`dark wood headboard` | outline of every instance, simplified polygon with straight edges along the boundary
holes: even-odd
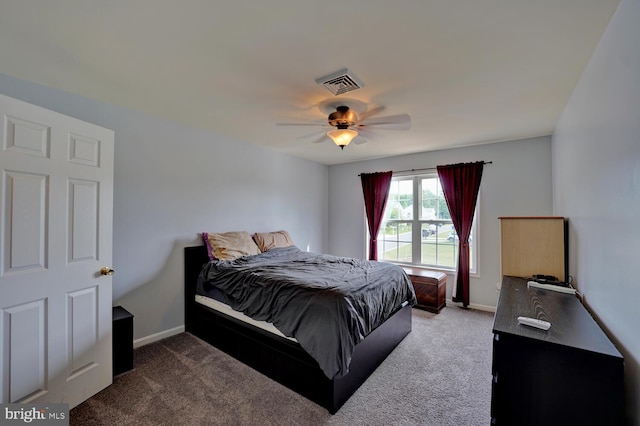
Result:
[[[200,246],[186,247],[184,249],[184,281],[185,303],[185,330],[188,331],[193,327],[193,305],[195,302],[196,289],[198,277],[204,264],[206,264],[209,260],[207,250],[205,245]]]

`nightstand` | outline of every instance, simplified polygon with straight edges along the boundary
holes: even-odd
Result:
[[[446,274],[442,272],[432,271],[418,268],[408,267],[403,268],[411,280],[417,297],[417,303],[415,307],[435,313],[439,313],[442,308],[446,306]]]
[[[112,342],[113,370],[113,376],[120,374],[133,369],[133,320],[134,316],[121,306],[117,306],[112,308],[112,334],[113,338]]]

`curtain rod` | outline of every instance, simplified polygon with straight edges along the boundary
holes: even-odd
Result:
[[[437,167],[432,167],[428,168],[412,169],[396,171],[392,171],[393,174],[400,173],[414,172],[423,171],[433,171],[437,170]],[[492,161],[486,161],[482,163],[485,164],[492,164]],[[359,177],[362,174],[358,174]]]

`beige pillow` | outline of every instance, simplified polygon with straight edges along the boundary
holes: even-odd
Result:
[[[293,246],[294,244],[288,232],[283,230],[273,232],[265,233],[256,233],[253,237],[259,249],[264,252],[273,248],[280,247],[284,247]]]
[[[247,231],[236,231],[235,232],[217,233],[203,233],[203,237],[207,246],[209,252],[210,258],[214,258],[220,260],[233,260],[244,256],[260,254],[260,250]]]

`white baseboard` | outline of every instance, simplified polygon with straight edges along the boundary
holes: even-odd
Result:
[[[477,310],[491,312],[495,313],[496,309],[496,307],[492,306],[478,304],[470,303],[468,307],[472,309],[476,309]]]
[[[143,346],[181,333],[185,331],[185,326],[183,325],[170,329],[166,330],[147,336],[134,340],[133,343],[134,349]]]
[[[496,309],[496,307],[492,306],[477,304],[471,303],[468,306],[468,308],[482,311],[491,312],[495,313]],[[462,303],[454,302],[450,299],[447,299],[447,304],[450,304],[449,303],[454,306],[462,306]]]

